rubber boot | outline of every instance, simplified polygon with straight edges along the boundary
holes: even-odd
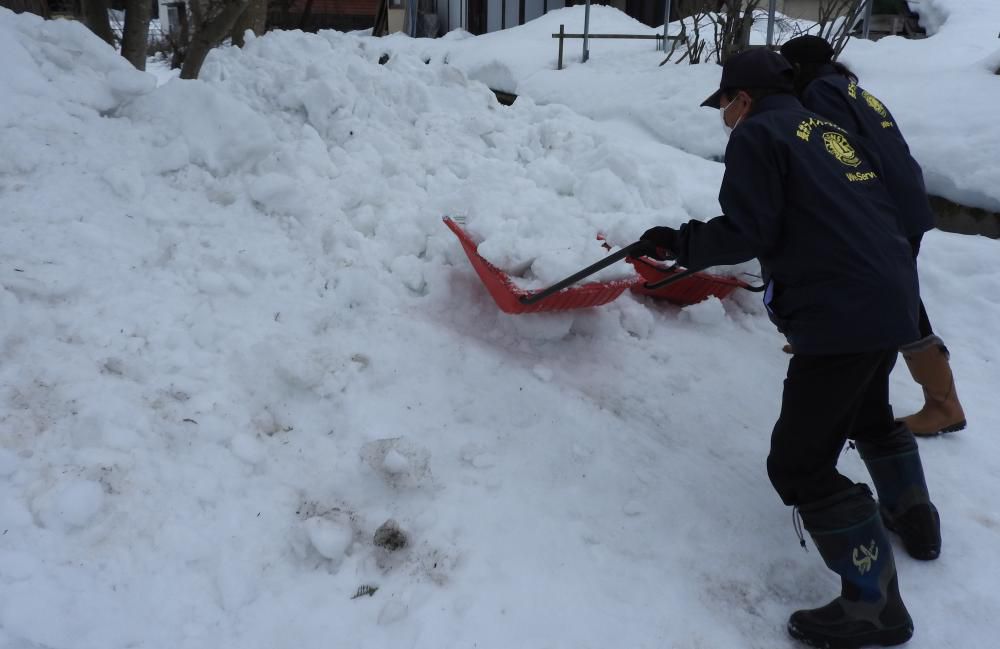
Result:
[[[912,433],[902,424],[898,424],[887,438],[874,442],[857,442],[857,448],[869,471],[878,495],[880,512],[885,526],[899,535],[908,554],[917,560],[934,560],[940,555],[941,547],[940,520],[939,513],[930,499],[917,445]]]
[[[935,334],[900,348],[902,354],[914,381],[922,386],[925,404],[917,413],[901,419],[915,435],[924,437],[959,431],[966,427],[965,415],[957,395],[953,376],[949,362],[950,356],[942,340]]]
[[[841,595],[822,608],[796,611],[789,619],[788,629],[791,636],[809,645],[829,649],[851,649],[869,646],[893,646],[909,641],[913,632],[913,623],[900,597],[892,550],[875,503],[866,485],[855,485],[849,489],[818,502],[798,508],[803,522],[828,567],[841,577]]]

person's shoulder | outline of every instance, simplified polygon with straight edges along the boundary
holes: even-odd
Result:
[[[730,136],[730,147],[734,144],[741,144],[745,142],[759,142],[773,137],[773,133],[777,130],[779,121],[775,120],[774,110],[767,113],[750,116],[734,129]]]
[[[834,74],[825,74],[816,78],[813,83],[815,83],[820,86],[833,87],[842,89],[846,89],[852,85],[857,85],[857,82],[850,78],[841,74]]]
[[[754,116],[747,120],[747,136],[760,136],[766,133],[782,135],[794,135],[802,123],[807,123],[819,121],[827,121],[818,114],[800,105],[796,105],[768,111]]]
[[[726,151],[726,159],[731,160],[743,158],[759,159],[767,151],[778,151],[786,149],[794,135],[801,116],[809,114],[801,109],[797,110],[778,109],[751,116],[738,126],[731,135]]]
[[[815,79],[807,85],[802,94],[804,103],[809,105],[811,101],[817,98],[827,98],[833,96],[856,96],[856,92],[857,84],[852,82],[848,79],[841,75],[825,75]]]

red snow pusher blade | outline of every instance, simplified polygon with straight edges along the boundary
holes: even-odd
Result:
[[[685,306],[695,304],[713,296],[721,300],[740,288],[754,291],[759,289],[733,277],[713,275],[708,273],[684,271],[672,266],[664,266],[651,262],[644,258],[629,258],[627,260],[645,280],[638,285],[631,288],[633,292],[668,301],[674,304]],[[675,281],[664,281],[669,279],[675,279]]]
[[[444,217],[444,222],[459,239],[475,270],[500,309],[507,313],[516,314],[575,309],[602,305],[612,301],[627,289],[682,306],[696,304],[712,296],[723,299],[739,288],[755,292],[763,291],[764,286],[753,286],[734,277],[714,275],[709,273],[656,264],[641,256],[633,257],[632,252],[645,248],[641,241],[633,243],[545,289],[529,291],[517,287],[506,273],[493,265],[478,253],[477,245],[463,228],[451,218]],[[633,278],[574,286],[575,283],[623,259],[632,265],[640,274]]]
[[[644,281],[638,277],[607,282],[595,282],[563,289],[545,296],[540,296],[544,291],[529,291],[516,287],[508,275],[481,256],[477,250],[477,245],[463,228],[451,218],[444,217],[444,222],[458,238],[475,270],[500,309],[506,313],[517,314],[576,309],[598,306],[613,301],[627,289],[641,285]],[[623,250],[594,265],[610,265],[626,256],[627,251]]]

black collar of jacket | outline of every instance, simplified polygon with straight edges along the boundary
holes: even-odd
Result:
[[[754,103],[750,116],[755,115],[772,110],[804,110],[803,106],[795,96],[790,94],[778,94],[764,97]]]

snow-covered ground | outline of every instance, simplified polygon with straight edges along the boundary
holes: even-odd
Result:
[[[816,554],[799,550],[790,514],[773,493],[763,467],[787,357],[753,294],[679,309],[624,296],[608,306],[578,312],[516,317],[499,314],[440,217],[462,213],[492,260],[540,285],[601,257],[596,231],[624,244],[650,225],[713,215],[721,165],[683,151],[628,120],[593,119],[570,107],[522,99],[505,109],[458,65],[400,50],[385,67],[376,64],[383,43],[351,35],[276,33],[212,53],[199,81],[157,80],[134,69],[79,24],[0,12],[0,523],[0,647],[18,649],[419,647],[424,648],[791,647],[783,626],[791,609],[825,602],[837,585]],[[901,587],[918,629],[910,647],[992,648],[1000,612],[1000,503],[1000,416],[994,406],[1000,358],[997,245],[993,240],[933,232],[920,255],[923,290],[936,326],[948,343],[971,427],[955,436],[921,442],[930,485],[943,517],[945,548],[940,561],[922,565],[897,552]],[[657,73],[698,98],[712,86],[711,67],[666,66]],[[591,64],[569,68],[603,97],[630,89],[606,84],[596,46]],[[717,116],[702,110],[705,122],[676,118],[684,139],[719,138]],[[391,519],[408,535],[407,547],[392,552],[374,544],[376,530]],[[920,395],[903,370],[893,376],[897,410],[915,409]],[[859,481],[867,476],[855,453],[846,453],[841,466]],[[989,123],[989,103],[975,117]]]
[[[658,66],[665,54],[656,51],[651,41],[593,40],[590,45],[590,61],[581,64],[581,40],[566,41],[565,70],[556,70],[557,41],[550,37],[564,23],[568,32],[583,32],[584,8],[579,6],[552,12],[521,27],[470,39],[458,34],[440,40],[412,39],[399,35],[375,41],[369,46],[416,53],[431,60],[446,60],[494,88],[531,97],[536,103],[562,103],[619,131],[629,131],[704,157],[720,159],[726,143],[714,112],[699,107],[700,102],[717,87],[721,69],[715,64]],[[921,41],[889,36],[876,42],[852,39],[840,59],[857,71],[862,84],[890,106],[924,171],[930,192],[970,206],[1000,211],[1000,98],[1000,78],[993,73],[1000,67],[999,4],[994,0],[923,0],[910,3],[922,13],[930,37]],[[592,7],[592,33],[660,33],[609,7]],[[775,42],[786,40],[808,25],[781,17]],[[761,44],[766,41],[766,20],[756,21],[751,42]],[[702,31],[711,42],[711,26],[702,25]],[[679,32],[678,23],[671,24],[671,34]]]

